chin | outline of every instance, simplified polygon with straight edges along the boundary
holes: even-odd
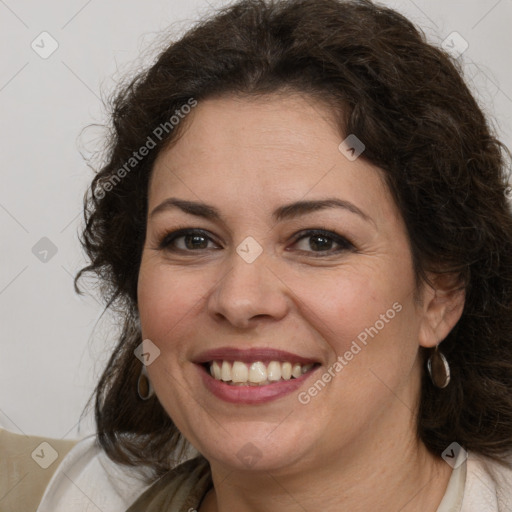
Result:
[[[210,432],[202,438],[208,441],[193,442],[199,452],[211,462],[240,471],[275,471],[284,469],[303,461],[309,444],[314,445],[313,440],[305,439],[304,433],[307,427],[306,425],[300,425],[292,426],[286,421],[276,426],[267,422],[233,421],[225,431],[217,426],[215,430],[221,437],[212,436]]]

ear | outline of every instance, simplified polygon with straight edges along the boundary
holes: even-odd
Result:
[[[430,348],[434,347],[446,338],[461,317],[463,311],[465,299],[465,290],[457,276],[444,274],[429,275],[429,283],[422,283],[420,306],[422,316],[419,333],[419,341],[420,345],[426,348]]]

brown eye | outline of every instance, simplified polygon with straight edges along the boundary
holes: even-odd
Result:
[[[330,250],[335,242],[330,238],[326,236],[322,235],[316,235],[312,236],[304,237],[300,240],[307,241],[306,245],[311,249],[315,251],[325,251]]]
[[[182,229],[166,234],[159,243],[159,248],[171,251],[193,251],[209,249],[208,244],[210,242],[214,243],[212,239],[207,234],[201,230],[193,229]]]
[[[336,233],[322,230],[309,230],[311,231],[302,232],[299,237],[295,240],[294,245],[299,246],[298,250],[304,252],[333,254],[348,250],[353,250],[354,246],[350,242],[340,235]]]
[[[189,234],[191,235],[186,235],[179,237],[174,240],[175,242],[183,237],[185,248],[192,250],[195,249],[203,249],[207,247],[208,243],[207,238],[201,235]]]

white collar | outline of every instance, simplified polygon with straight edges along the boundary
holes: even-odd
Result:
[[[96,442],[96,437],[92,435],[78,442],[69,452],[59,466],[49,482],[42,499],[36,512],[83,512],[84,510],[98,512],[124,512],[152,482],[148,482],[150,474],[148,468],[134,468],[114,463],[108,457]]]

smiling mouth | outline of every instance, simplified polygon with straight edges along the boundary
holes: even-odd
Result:
[[[251,363],[247,363],[239,361],[215,360],[202,364],[206,371],[216,380],[232,386],[261,386],[275,384],[275,383],[297,379],[316,368],[320,364],[316,363],[310,363],[306,364],[276,361],[271,361],[267,363],[260,361],[255,361]]]

